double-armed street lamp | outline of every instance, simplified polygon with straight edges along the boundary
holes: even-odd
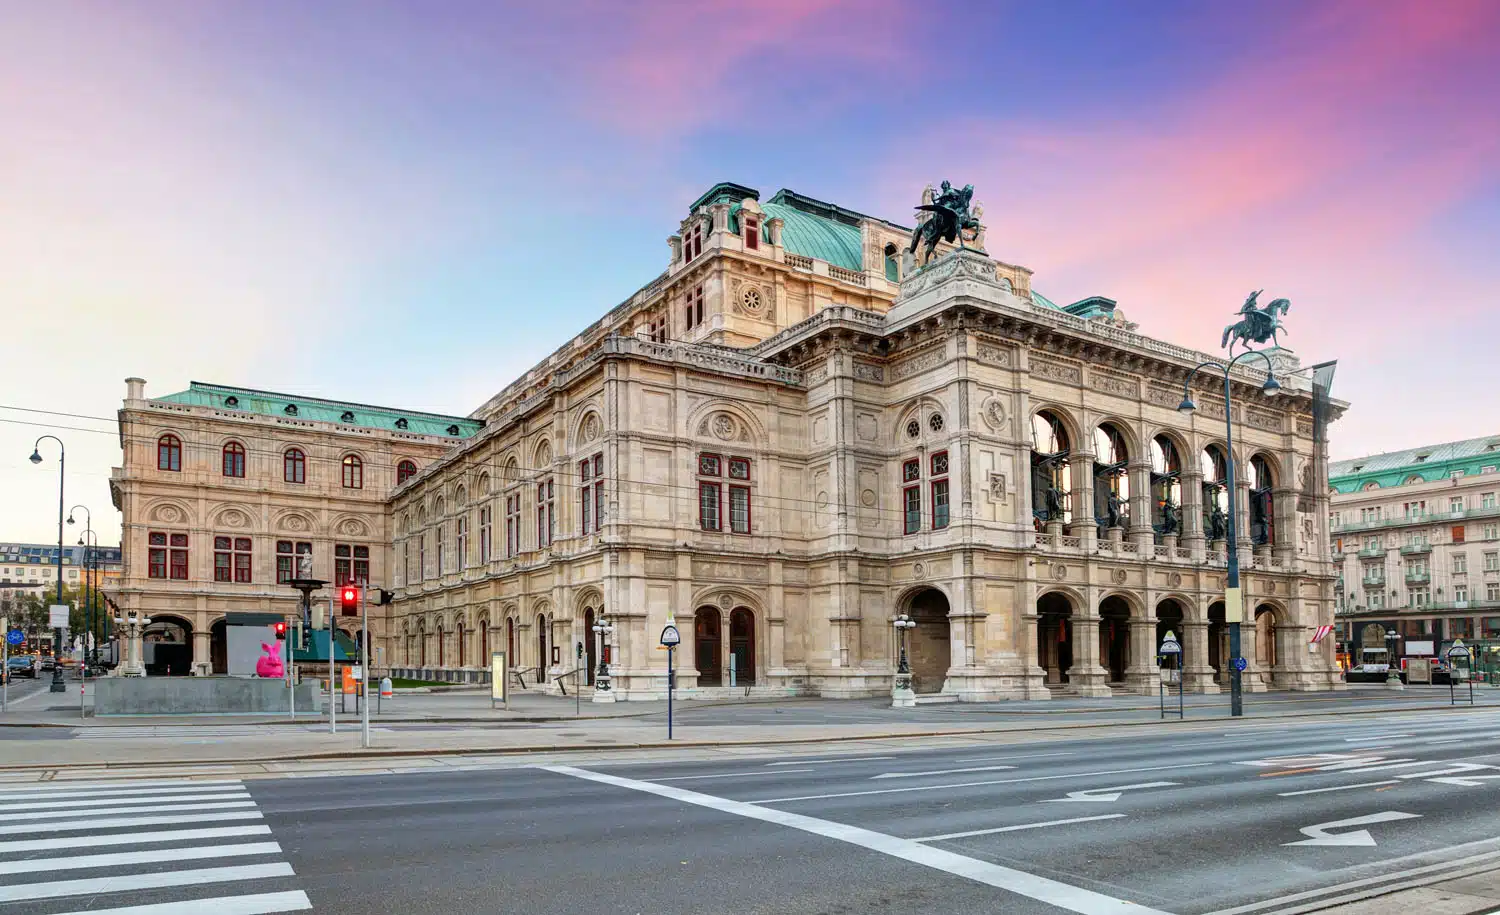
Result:
[[[1243,604],[1240,587],[1237,527],[1237,480],[1233,447],[1233,412],[1231,400],[1231,375],[1233,367],[1246,357],[1257,356],[1267,363],[1267,377],[1261,388],[1266,396],[1274,395],[1282,389],[1275,377],[1274,368],[1269,357],[1263,351],[1245,350],[1225,363],[1211,360],[1196,366],[1184,383],[1184,398],[1178,409],[1183,415],[1190,415],[1197,409],[1191,395],[1192,382],[1199,372],[1210,368],[1223,375],[1226,431],[1226,485],[1228,493],[1227,529],[1226,533],[1227,565],[1225,602],[1226,624],[1229,630],[1231,665],[1231,715],[1237,717],[1243,715],[1241,639],[1241,623],[1243,616]]]
[[[91,644],[94,640],[95,618],[95,588],[92,579],[92,561],[97,545],[97,535],[91,528],[91,512],[87,507],[80,504],[72,507],[67,514],[66,523],[70,525],[76,523],[72,513],[81,509],[85,515],[85,530],[79,540],[79,545],[85,546],[85,560],[83,566],[83,585],[85,601],[86,630],[82,647],[84,652],[83,675],[86,680],[89,671],[97,662],[96,652],[91,652]],[[85,542],[92,537],[92,543]]]
[[[41,464],[43,459],[39,451],[40,442],[49,438],[59,445],[59,489],[57,579],[57,591],[56,606],[63,605],[62,593],[63,581],[64,482],[65,466],[65,447],[60,439],[52,435],[43,435],[36,440],[30,460],[33,464]],[[50,692],[61,693],[66,691],[61,662],[61,657],[63,638],[63,626],[54,626],[54,641],[53,654],[54,660],[53,677],[49,688]]]
[[[910,675],[910,669],[908,661],[906,637],[907,631],[915,627],[916,623],[905,612],[897,616],[893,623],[898,632],[899,650],[897,675]]]
[[[596,675],[595,686],[597,692],[608,692],[610,688],[610,677],[607,658],[608,644],[608,635],[614,631],[614,625],[605,617],[601,615],[597,622],[593,625],[592,630],[598,637],[599,643],[599,663]]]
[[[912,689],[912,677],[908,660],[907,647],[907,632],[916,627],[916,622],[904,612],[897,615],[892,622],[897,634],[898,646],[898,664],[892,687],[892,707],[907,708],[915,706],[915,695]]]

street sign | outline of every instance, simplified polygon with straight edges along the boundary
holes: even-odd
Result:
[[[351,675],[353,680],[358,681],[363,681],[363,668],[359,665],[351,665]]]
[[[6,642],[11,645],[19,645],[25,643],[25,637],[22,631],[17,629],[11,629],[6,636]]]
[[[492,710],[496,701],[502,703],[508,711],[508,685],[507,681],[508,671],[508,662],[507,651],[491,652],[490,664],[491,678],[491,694]]]
[[[675,625],[669,624],[663,628],[660,638],[660,642],[663,646],[672,647],[680,644],[681,640],[680,633]]]
[[[1232,666],[1235,670],[1243,672],[1247,669],[1248,663],[1246,659],[1242,657],[1237,657],[1232,660]]]
[[[1470,650],[1464,643],[1462,639],[1457,639],[1449,649],[1445,655],[1449,658],[1469,658],[1471,653]]]
[[[1169,630],[1165,635],[1159,650],[1159,654],[1180,654],[1182,650],[1181,643],[1175,638],[1175,633]]]
[[[58,604],[54,604],[49,606],[49,624],[50,628],[68,628],[70,608],[66,605]]]

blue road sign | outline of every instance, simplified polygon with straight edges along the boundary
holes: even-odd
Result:
[[[6,638],[7,643],[11,645],[19,645],[25,642],[25,638],[23,632],[17,629],[12,629],[7,633]]]
[[[1248,663],[1246,659],[1242,657],[1237,657],[1232,660],[1232,665],[1235,670],[1239,671],[1243,671],[1247,669]]]

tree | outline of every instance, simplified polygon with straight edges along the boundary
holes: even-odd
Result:
[[[70,607],[69,620],[69,632],[76,637],[88,631],[88,601],[92,598],[95,607],[94,628],[95,639],[102,641],[106,628],[104,618],[109,611],[98,589],[85,584],[71,585],[64,582],[61,592],[62,602]],[[27,632],[42,635],[51,629],[49,608],[57,602],[59,593],[55,582],[39,592],[32,592],[19,596],[20,611],[17,620],[12,624]]]

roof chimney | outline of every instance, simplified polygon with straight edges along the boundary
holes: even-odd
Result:
[[[144,399],[144,388],[146,383],[145,379],[137,377],[130,377],[125,379],[127,386],[127,401],[134,401]]]

